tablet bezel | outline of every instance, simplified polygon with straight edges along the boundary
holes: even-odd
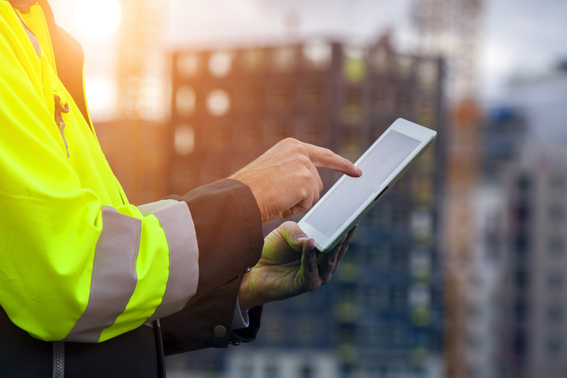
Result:
[[[420,143],[384,181],[380,187],[368,197],[360,207],[356,209],[353,213],[339,228],[331,237],[328,237],[305,220],[309,214],[316,211],[326,199],[347,176],[343,175],[327,193],[312,208],[302,219],[299,223],[300,228],[310,237],[314,239],[316,248],[322,252],[326,252],[333,248],[355,223],[356,224],[375,203],[379,196],[383,194],[410,168],[412,164],[426,149],[431,144],[435,138],[437,133],[434,131],[401,118],[398,118],[372,145],[354,164],[357,165],[373,150],[388,133],[395,131],[414,139],[418,140]]]

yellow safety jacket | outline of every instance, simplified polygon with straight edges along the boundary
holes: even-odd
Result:
[[[261,214],[250,188],[236,180],[225,179],[198,188],[182,196],[172,195],[163,200],[137,207],[130,204],[104,157],[91,124],[84,95],[83,56],[80,45],[55,24],[51,10],[46,0],[25,10],[34,0],[10,0],[13,5],[26,11],[15,11],[8,1],[0,0],[0,377],[34,377],[52,374],[53,378],[90,376],[155,378],[165,376],[163,355],[210,347],[219,347],[253,341],[260,325],[261,307],[250,309],[250,324],[244,329],[236,299],[242,272],[259,261],[263,243]]]
[[[36,338],[49,341],[54,340],[100,342],[134,329],[147,322],[180,311],[197,290],[199,271],[198,261],[199,253],[193,220],[186,201],[166,200],[137,207],[128,203],[125,194],[103,155],[94,130],[58,77],[53,50],[44,13],[39,5],[33,5],[28,13],[16,12],[9,2],[0,0],[0,306],[5,310],[12,322]],[[40,50],[36,51],[25,27],[38,38]]]

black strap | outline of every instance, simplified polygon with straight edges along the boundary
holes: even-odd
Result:
[[[69,34],[66,31],[56,24],[52,9],[46,0],[40,0],[39,3],[43,10],[52,42],[57,73],[59,78],[73,98],[84,118],[91,127],[88,114],[84,91],[83,80],[84,53],[81,45]]]
[[[163,341],[160,323],[159,319],[152,322],[152,327],[154,331],[154,335],[156,340],[157,351],[158,371],[158,378],[166,378],[166,373],[164,357],[164,350]]]

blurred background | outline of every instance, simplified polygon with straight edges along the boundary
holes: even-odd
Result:
[[[92,117],[103,149],[132,203],[139,204],[154,201],[169,193],[183,194],[198,186],[229,176],[280,140],[289,136],[332,149],[354,161],[399,116],[439,131],[436,143],[362,221],[339,271],[328,285],[313,293],[265,306],[259,338],[253,343],[220,350],[206,350],[167,358],[169,377],[269,378],[432,377],[462,378],[521,377],[567,377],[567,123],[567,2],[558,0],[194,0],[51,0],[57,21],[83,44],[86,55],[86,90]],[[330,172],[320,171],[327,189],[338,177]],[[266,233],[278,225],[277,221],[263,225]]]

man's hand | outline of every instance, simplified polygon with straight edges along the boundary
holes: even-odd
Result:
[[[281,300],[296,296],[309,291],[313,291],[330,281],[332,275],[338,268],[341,260],[347,249],[355,227],[344,237],[334,249],[326,253],[320,253],[314,248],[314,239],[309,239],[295,222],[285,222],[266,237],[261,259],[248,273],[244,274],[240,285],[238,297],[241,308],[249,308],[273,301]]]
[[[308,209],[318,200],[323,185],[316,168],[323,167],[347,174],[353,177],[358,177],[363,173],[353,163],[327,149],[319,147],[289,138],[278,143],[257,159],[229,178],[238,180],[250,187],[262,214],[262,222],[266,222],[279,216],[285,219]]]

